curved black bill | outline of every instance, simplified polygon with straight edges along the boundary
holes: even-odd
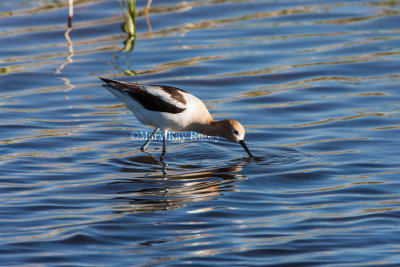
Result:
[[[245,140],[240,140],[239,142],[241,145],[245,150],[251,158],[255,158],[254,157],[251,153],[244,141]]]

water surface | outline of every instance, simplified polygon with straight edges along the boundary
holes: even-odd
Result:
[[[398,1],[223,1],[203,0],[182,2],[174,0],[153,1],[147,20],[143,13],[146,1],[137,1],[136,38],[134,42],[121,28],[124,16],[117,1],[81,1],[76,3],[73,28],[67,29],[67,1],[20,1],[4,1],[0,8],[0,167],[1,202],[0,213],[0,260],[4,266],[26,265],[115,266],[251,265],[270,266],[396,266],[400,263],[399,192],[399,147],[400,6]],[[138,122],[119,100],[102,87],[98,77],[174,86],[187,90],[202,99],[216,119],[234,118],[246,127],[246,141],[250,149],[261,160],[250,160],[240,145],[221,140],[169,140],[165,168],[159,159],[162,142],[154,140],[146,153],[138,150],[144,141],[132,139],[132,133],[153,131]]]

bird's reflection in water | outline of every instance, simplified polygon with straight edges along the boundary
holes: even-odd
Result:
[[[205,167],[186,164],[163,167],[163,163],[150,154],[146,155],[141,154],[129,159],[129,162],[124,162],[125,166],[120,170],[125,173],[130,172],[133,174],[131,178],[122,179],[109,184],[112,188],[114,195],[111,205],[115,212],[120,213],[129,213],[152,212],[170,210],[182,207],[191,202],[207,201],[218,197],[224,192],[233,191],[235,186],[234,183],[245,179],[244,176],[238,173],[242,169],[243,163],[236,162],[227,166],[221,167]],[[163,169],[162,173],[159,169]]]

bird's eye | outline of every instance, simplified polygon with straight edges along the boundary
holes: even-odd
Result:
[[[236,136],[237,135],[240,133],[236,130],[233,130],[233,132]]]

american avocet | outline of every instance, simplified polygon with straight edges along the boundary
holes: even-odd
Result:
[[[155,130],[144,144],[141,149],[145,150],[156,133],[161,129],[163,132],[163,149],[161,159],[165,158],[166,146],[166,139],[168,131],[195,131],[207,136],[221,136],[231,141],[239,143],[243,147],[250,157],[254,157],[249,150],[244,141],[245,131],[244,127],[238,122],[232,119],[218,120],[214,120],[211,116],[207,108],[201,100],[184,90],[169,86],[153,85],[143,85],[118,81],[104,78],[99,78],[108,84],[107,89],[126,104],[127,108],[133,112],[139,121],[146,125],[155,127]]]

